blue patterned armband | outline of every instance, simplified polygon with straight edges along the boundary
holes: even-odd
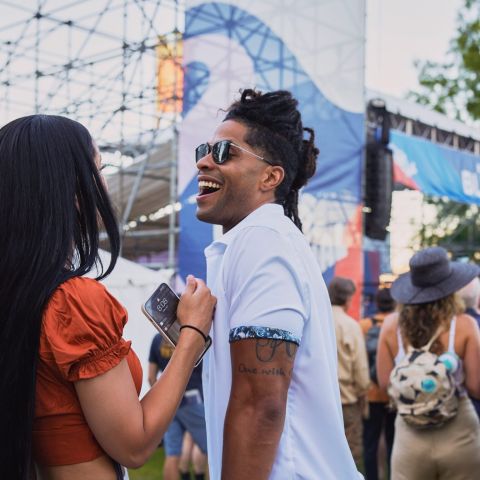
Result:
[[[276,328],[253,326],[239,326],[230,330],[229,337],[229,342],[231,343],[239,340],[251,338],[260,338],[280,340],[292,342],[300,346],[300,339],[288,331]]]

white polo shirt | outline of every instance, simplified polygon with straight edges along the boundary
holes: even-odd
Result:
[[[224,421],[231,388],[231,363],[229,342],[242,338],[284,338],[299,344],[288,394],[284,428],[279,444],[270,480],[348,480],[362,478],[357,471],[345,437],[337,376],[337,360],[334,327],[328,294],[318,265],[305,238],[292,221],[285,216],[281,205],[266,203],[205,249],[207,264],[207,283],[217,298],[216,312],[211,332],[213,344],[204,360],[203,373],[210,479],[217,480],[221,478]]]

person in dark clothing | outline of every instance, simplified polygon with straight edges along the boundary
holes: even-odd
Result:
[[[389,288],[380,288],[376,294],[375,301],[377,311],[373,317],[361,320],[360,324],[366,339],[371,385],[367,395],[369,408],[369,417],[363,421],[363,452],[366,480],[378,480],[379,476],[378,459],[378,448],[382,432],[385,432],[385,439],[387,450],[387,462],[390,466],[390,459],[393,445],[395,413],[389,409],[389,396],[379,388],[378,383],[375,364],[379,335],[384,318],[395,310],[396,303],[391,297]]]
[[[196,454],[194,464],[195,480],[204,480],[205,476],[207,447],[205,419],[202,392],[202,362],[194,369],[187,385],[185,393],[178,409],[164,437],[165,460],[163,474],[164,480],[177,480],[181,475],[181,480],[190,480],[190,471],[181,472],[179,466],[184,434],[188,431],[201,452],[200,456]],[[152,341],[149,357],[149,365],[148,378],[151,386],[155,383],[159,372],[163,372],[167,366],[174,349],[163,338],[161,334],[157,334]]]

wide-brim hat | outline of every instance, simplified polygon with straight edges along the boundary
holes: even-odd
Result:
[[[429,247],[418,252],[409,260],[410,271],[399,276],[391,286],[391,295],[396,301],[403,304],[419,304],[432,302],[445,297],[459,290],[480,274],[480,268],[474,264],[450,261],[446,250],[441,247]]]

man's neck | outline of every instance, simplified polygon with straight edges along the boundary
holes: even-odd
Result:
[[[274,199],[272,200],[266,200],[259,204],[258,205],[257,207],[253,209],[239,221],[234,225],[222,225],[222,233],[225,234],[229,231],[235,227],[251,214],[257,210],[264,205],[276,203]]]

